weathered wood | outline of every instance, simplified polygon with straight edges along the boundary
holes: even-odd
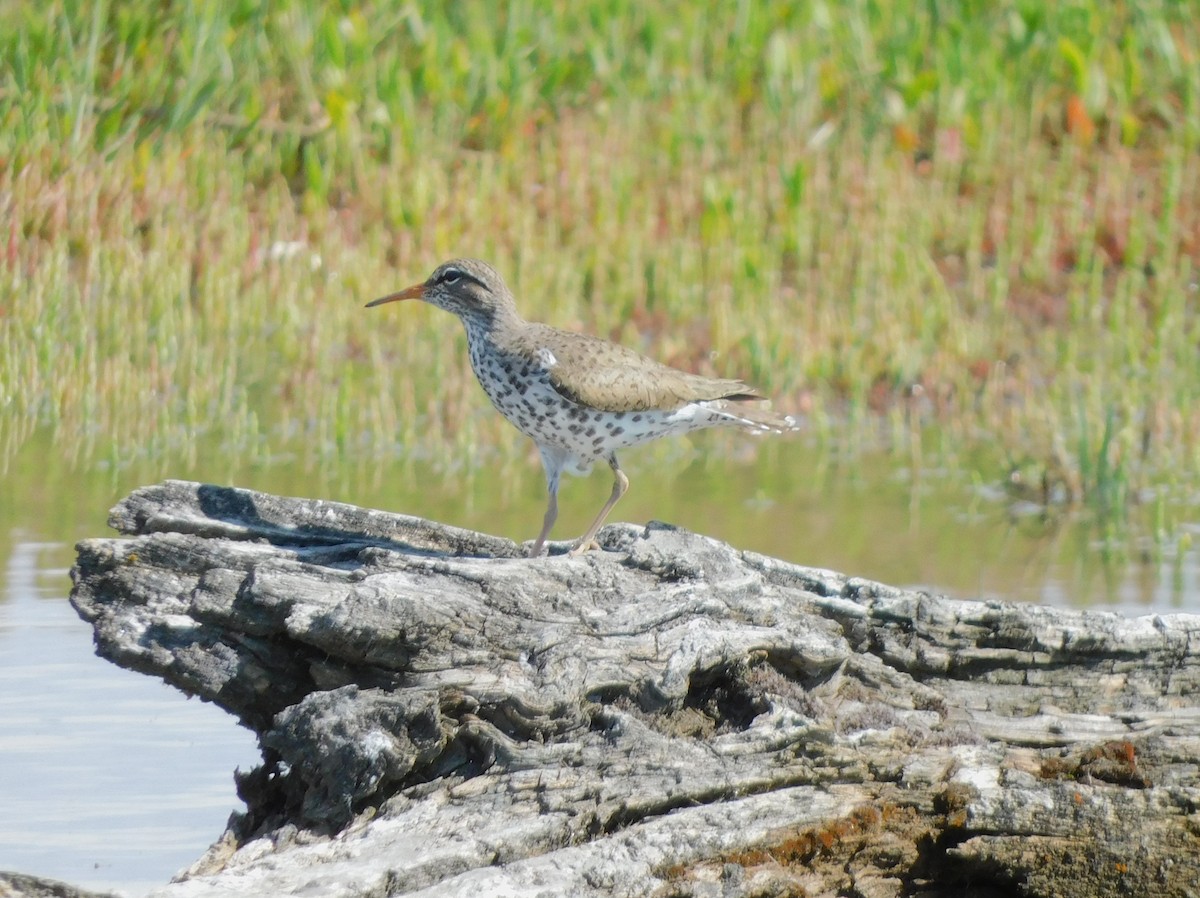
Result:
[[[1178,614],[1136,618],[995,602],[959,602],[773,560],[663,525],[606,527],[600,553],[528,559],[510,542],[375,510],[169,481],[134,493],[113,511],[112,524],[131,538],[81,542],[72,601],[94,630],[101,655],[222,705],[259,734],[265,765],[239,781],[250,810],[191,872],[158,895],[722,895],[1188,895],[1200,885],[1200,617]]]
[[[61,881],[7,871],[0,871],[0,898],[118,898],[112,892],[102,893],[79,888]]]

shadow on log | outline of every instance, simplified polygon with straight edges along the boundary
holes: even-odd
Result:
[[[528,560],[513,542],[353,506],[172,481],[137,491],[113,510],[111,524],[129,537],[80,543],[72,603],[93,626],[100,655],[221,705],[258,734],[265,764],[238,780],[248,810],[192,870],[157,895],[627,895],[632,896],[1193,895],[1200,880],[1200,655],[1200,617],[1178,614],[1136,618],[995,602],[956,602],[770,559],[662,525],[605,527],[602,552]]]

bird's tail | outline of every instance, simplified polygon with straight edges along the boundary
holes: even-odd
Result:
[[[780,413],[767,408],[738,401],[718,401],[705,403],[713,417],[713,423],[739,428],[755,433],[783,433],[800,429],[800,422],[796,417]]]

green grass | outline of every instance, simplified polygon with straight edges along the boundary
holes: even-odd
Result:
[[[436,309],[401,307],[364,311],[363,302],[423,277],[450,255],[485,256],[506,275],[528,317],[611,336],[677,365],[750,379],[808,419],[818,444],[890,449],[918,463],[956,464],[1022,485],[1034,496],[1119,510],[1136,501],[1194,495],[1200,475],[1200,291],[1200,26],[1200,3],[737,3],[710,10],[690,3],[645,4],[592,0],[549,15],[540,3],[0,4],[0,473],[35,434],[50,432],[61,458],[79,468],[156,459],[188,466],[201,445],[263,464],[284,455],[326,465],[386,456],[459,467],[474,452],[501,459],[525,452],[523,439],[486,408],[468,370],[459,325]]]

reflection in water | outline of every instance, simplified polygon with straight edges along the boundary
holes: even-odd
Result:
[[[75,540],[107,534],[106,509],[136,486],[174,476],[347,502],[419,515],[516,539],[532,539],[541,521],[545,487],[535,455],[507,467],[487,458],[451,477],[408,465],[356,460],[335,473],[288,463],[259,470],[225,466],[231,453],[200,454],[216,461],[197,471],[135,469],[88,475],[45,464],[45,448],[32,447],[8,470],[0,505],[0,721],[0,866],[137,894],[191,863],[218,836],[236,803],[231,771],[257,763],[252,736],[215,707],[186,699],[164,685],[94,658],[90,630],[65,602]],[[1186,527],[1166,546],[1140,543],[1138,534],[1165,529],[1131,519],[1100,524],[1084,518],[1048,518],[1036,507],[1010,507],[993,495],[964,487],[965,475],[897,472],[894,459],[841,461],[794,442],[741,444],[712,437],[671,441],[629,453],[622,460],[632,484],[612,520],[663,520],[794,562],[966,598],[1008,598],[1064,605],[1119,608],[1128,612],[1200,610],[1197,558]],[[563,483],[557,538],[581,533],[610,488],[607,473]],[[757,452],[753,462],[729,461],[730,450]],[[1175,510],[1184,521],[1195,510]]]

